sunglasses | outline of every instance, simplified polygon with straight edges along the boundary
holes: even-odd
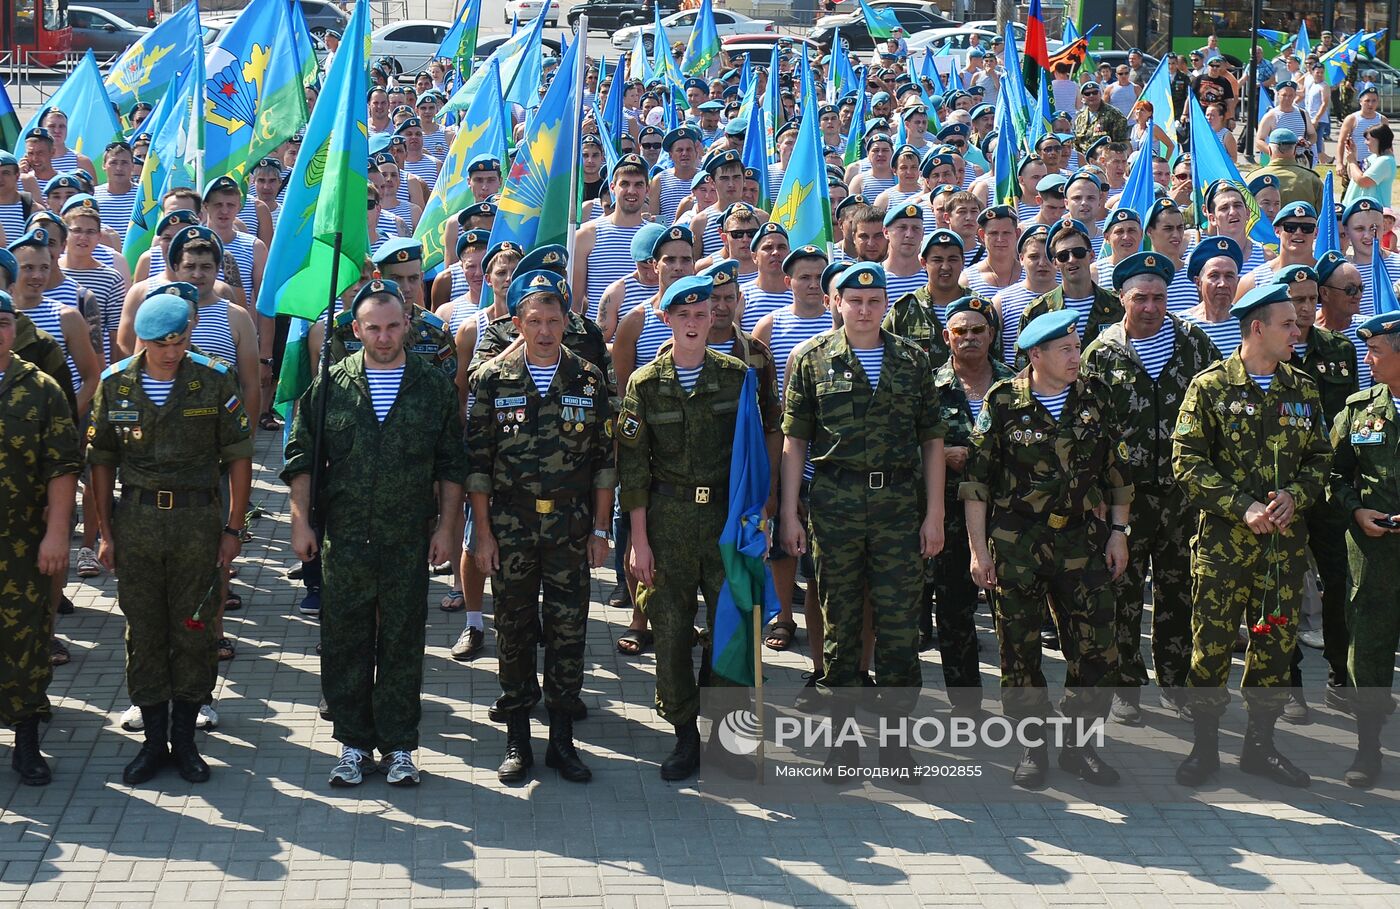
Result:
[[[1091,250],[1087,247],[1077,247],[1072,249],[1058,251],[1052,256],[1056,261],[1062,264],[1070,262],[1072,260],[1083,260],[1088,256]]]
[[[658,150],[662,147],[661,143],[642,143],[641,147],[646,150]]]
[[[367,210],[372,211],[378,207],[379,203],[375,201],[367,201]]]
[[[1048,153],[1056,153],[1062,151],[1064,147],[1063,145],[1054,145],[1048,144],[1041,147],[1039,151],[1042,155]]]
[[[976,336],[980,336],[988,331],[988,326],[984,325],[974,325],[976,326],[958,327],[951,327],[947,330],[955,337],[961,337],[967,335]]]
[[[1297,222],[1283,222],[1278,227],[1285,233],[1291,234],[1298,233],[1306,235],[1311,235],[1315,233],[1317,228],[1316,224],[1303,223]]]
[[[1362,293],[1364,289],[1361,284],[1349,284],[1341,287],[1332,287],[1328,285],[1323,285],[1323,289],[1334,290],[1346,296],[1355,296]]]
[[[758,233],[758,228],[752,229],[729,230],[727,233],[731,238],[750,239]]]

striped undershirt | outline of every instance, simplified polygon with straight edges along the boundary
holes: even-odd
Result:
[[[366,373],[371,399],[377,420],[382,424],[387,417],[398,395],[405,367],[401,365],[397,368],[387,369],[366,368]]]
[[[152,403],[159,407],[164,406],[169,396],[175,380],[157,380],[143,371],[141,378],[143,390]]]
[[[1155,335],[1142,339],[1130,339],[1133,348],[1151,379],[1156,382],[1174,353],[1174,327],[1169,320],[1164,320],[1162,326]]]
[[[675,368],[679,384],[688,392],[693,390],[704,365],[703,363],[699,366],[688,368],[681,367],[677,364]]]
[[[557,371],[560,362],[557,357],[555,362],[546,366],[537,366],[527,361],[527,368],[538,392],[542,396],[546,395]]]
[[[1050,413],[1054,420],[1059,421],[1064,406],[1067,400],[1070,389],[1068,387],[1058,395],[1048,396],[1033,392],[1034,398]]]
[[[1190,322],[1200,328],[1211,340],[1222,358],[1228,358],[1240,344],[1241,336],[1241,330],[1239,320],[1230,316],[1219,322],[1210,322],[1202,319],[1190,312],[1182,313],[1183,320]]]
[[[1083,337],[1088,322],[1087,317],[1093,307],[1094,301],[1094,296],[1091,292],[1090,296],[1079,298],[1070,298],[1066,296],[1064,300],[1065,309],[1075,310],[1080,318],[1077,324],[1079,336]]]
[[[1274,378],[1274,374],[1262,375],[1258,375],[1250,373],[1250,378],[1266,393],[1270,390],[1272,382]]]
[[[852,351],[860,362],[872,389],[878,386],[881,374],[884,349],[883,346],[869,349],[860,349],[852,348]]]

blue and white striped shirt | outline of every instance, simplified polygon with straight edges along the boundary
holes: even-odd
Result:
[[[404,169],[424,181],[429,191],[433,190],[439,175],[438,166],[439,160],[426,152],[417,162],[405,159]]]
[[[23,213],[23,202],[18,200],[16,202],[7,204],[0,204],[0,225],[4,230],[7,242],[14,242],[24,235],[26,220]],[[42,207],[36,202],[34,208]]]
[[[1181,263],[1175,263],[1176,269],[1173,278],[1167,289],[1167,312],[1178,315],[1200,304],[1200,296],[1195,284],[1188,276],[1186,266]]]
[[[635,367],[639,368],[655,359],[662,345],[673,336],[671,330],[662,320],[654,307],[647,306],[643,327],[636,344],[636,356]]]
[[[225,301],[218,301],[199,308],[196,321],[191,333],[191,342],[207,356],[218,359],[231,368],[235,368],[237,364],[237,348],[229,322],[229,304]]]
[[[156,380],[143,370],[141,377],[142,387],[146,395],[155,406],[160,407],[164,406],[167,401],[175,380]]]
[[[929,284],[927,273],[922,270],[917,271],[909,275],[896,275],[885,266],[887,306],[906,294],[911,293]]]
[[[1063,408],[1067,401],[1070,389],[1068,387],[1058,395],[1048,396],[1032,392],[1035,399],[1050,413],[1054,420],[1059,421]]]
[[[1151,337],[1143,339],[1130,339],[1130,343],[1146,371],[1154,382],[1158,380],[1162,372],[1174,353],[1174,327],[1170,319],[1164,319],[1161,329]]]
[[[1362,315],[1356,315],[1349,326],[1345,328],[1342,332],[1356,349],[1356,371],[1360,390],[1369,389],[1374,383],[1370,366],[1365,361],[1367,350],[1366,342],[1357,336],[1357,328],[1365,319]]]
[[[785,388],[786,369],[789,357],[794,349],[805,341],[835,327],[832,312],[824,311],[812,318],[804,318],[797,316],[792,307],[788,306],[774,312],[768,346],[774,359],[778,392],[781,397]]]
[[[963,275],[965,285],[971,294],[988,299],[992,298],[1006,288],[995,286],[989,283],[985,273],[978,268],[964,270]],[[1016,281],[1021,280],[1019,265]]]
[[[1091,293],[1089,296],[1081,298],[1064,297],[1064,308],[1076,311],[1080,317],[1077,325],[1079,334],[1082,340],[1087,323],[1087,317],[1094,305],[1094,297]]]
[[[659,175],[660,184],[659,221],[664,225],[672,224],[675,219],[676,211],[680,204],[691,193],[690,178],[683,178],[676,175],[673,169],[667,169]]]
[[[785,289],[779,292],[770,292],[760,289],[756,279],[739,285],[743,300],[743,309],[740,325],[745,332],[752,333],[760,319],[770,313],[792,304],[792,291]]]
[[[870,349],[860,349],[852,348],[852,351],[859,361],[873,390],[878,386],[881,374],[884,349],[883,344],[879,347]]]
[[[1274,374],[1262,375],[1258,375],[1250,373],[1250,378],[1258,385],[1260,389],[1267,393],[1270,389],[1274,378]]]
[[[1030,291],[1022,280],[998,292],[994,301],[999,303],[1001,319],[1001,341],[1003,349],[1003,361],[1009,365],[1016,362],[1016,350],[1015,343],[1019,330],[1021,316],[1027,306],[1043,294]]]
[[[623,298],[617,314],[618,322],[639,305],[658,293],[658,285],[645,284],[638,279],[637,275],[633,273],[626,276],[623,281]]]
[[[103,225],[110,228],[124,240],[128,231],[137,193],[134,185],[128,192],[119,195],[111,193],[106,183],[95,188],[94,197],[98,205]],[[7,236],[10,228],[6,225]]]
[[[693,390],[704,367],[703,361],[700,366],[689,368],[685,368],[675,365],[678,382],[688,393]]]
[[[542,396],[546,396],[559,366],[559,358],[554,363],[546,366],[537,366],[527,361],[526,365],[538,393]]]
[[[68,341],[63,331],[61,320],[62,305],[72,306],[73,302],[62,303],[57,299],[49,297],[53,290],[45,293],[42,302],[37,306],[28,310],[19,310],[29,317],[36,327],[49,333],[58,343],[66,359],[70,371],[73,389],[77,390],[82,384],[75,363],[70,355]]]
[[[365,372],[376,417],[381,424],[385,421],[398,395],[405,367],[401,366],[391,369],[382,369],[366,368]]]
[[[631,241],[643,225],[619,226],[606,218],[599,218],[592,222],[595,231],[593,247],[586,259],[587,271],[586,293],[588,301],[586,315],[592,322],[598,320],[600,306],[604,293],[611,284],[635,271],[637,265],[631,254]]]
[[[1240,344],[1241,336],[1240,324],[1238,319],[1231,317],[1219,322],[1209,322],[1191,312],[1185,312],[1180,315],[1182,319],[1200,327],[1210,338],[1222,358],[1228,358]]]

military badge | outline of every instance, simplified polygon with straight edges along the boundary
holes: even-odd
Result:
[[[624,414],[619,428],[619,432],[623,439],[635,440],[638,436],[641,426],[640,422],[633,414]]]

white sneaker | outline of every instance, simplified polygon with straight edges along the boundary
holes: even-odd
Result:
[[[144,727],[144,723],[141,711],[139,707],[132,705],[125,710],[121,716],[120,720],[120,724],[123,729],[129,731],[141,731]]]
[[[82,578],[90,578],[99,576],[103,570],[93,549],[87,547],[83,547],[78,550],[76,562],[76,574]]]
[[[407,786],[414,786],[419,784],[420,780],[419,772],[413,762],[411,752],[405,751],[394,751],[386,756],[387,762],[386,773],[387,781],[390,785]]]
[[[364,773],[375,771],[372,754],[350,746],[342,746],[341,758],[330,774],[329,785],[336,787],[356,786],[363,782]]]
[[[217,727],[219,722],[219,717],[212,705],[202,705],[196,718],[195,724],[197,729],[213,729]]]

